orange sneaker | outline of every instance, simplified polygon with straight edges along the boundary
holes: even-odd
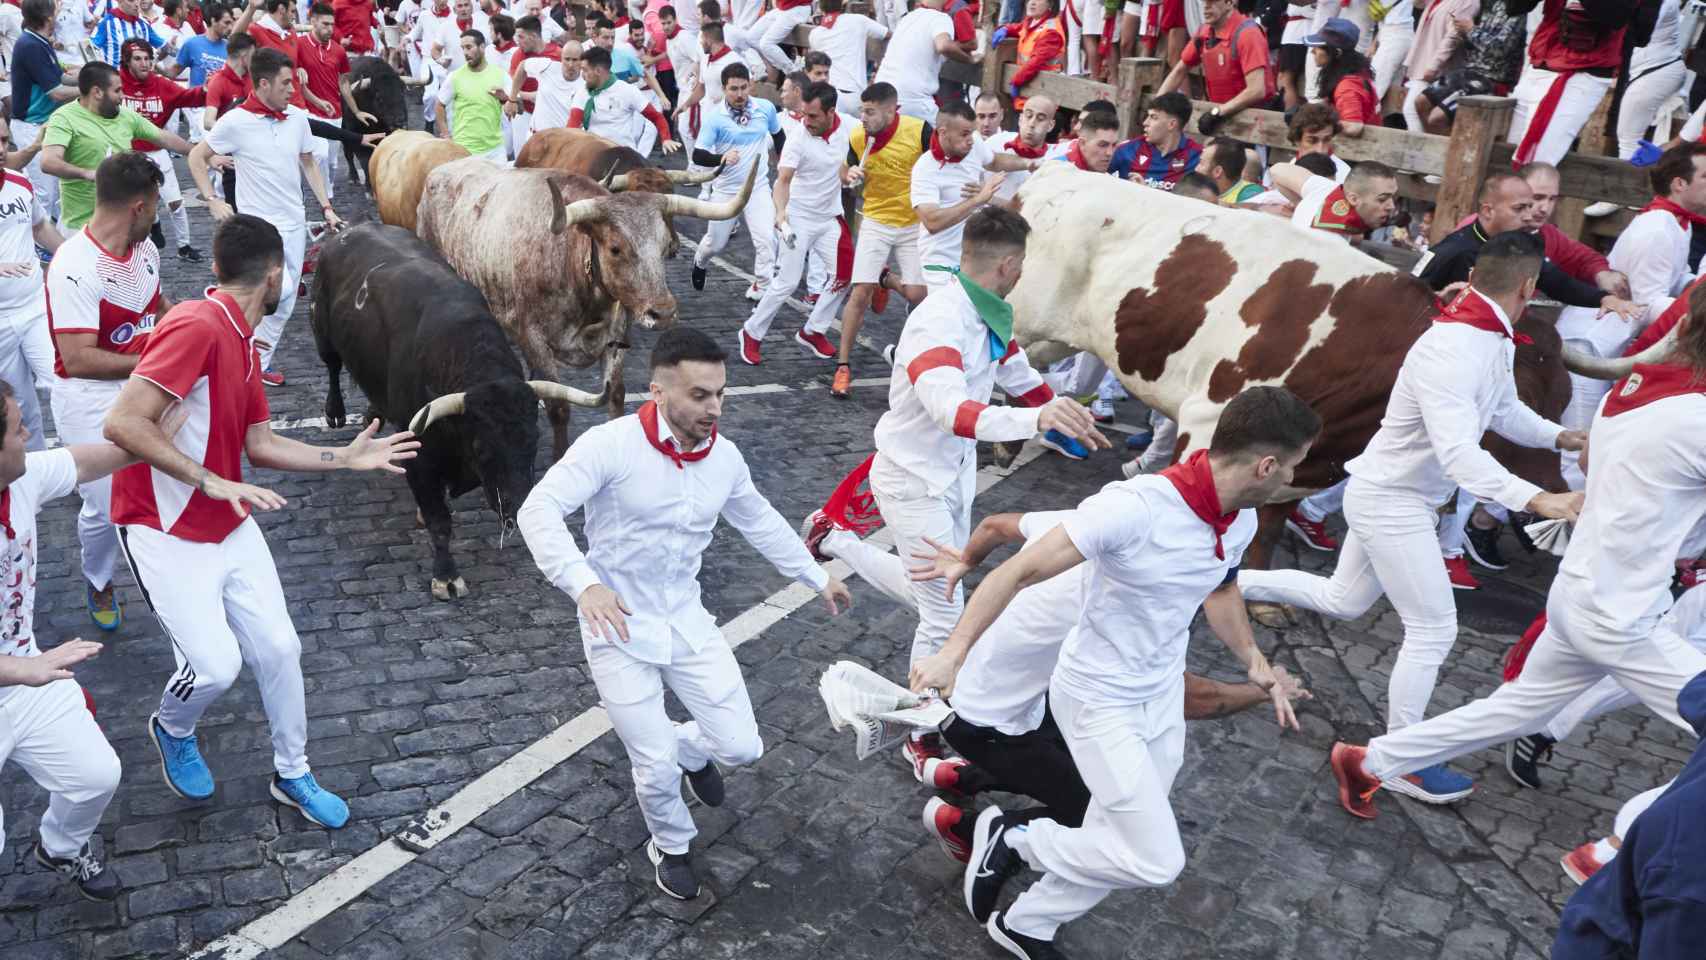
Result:
[[[1380,781],[1368,774],[1362,765],[1368,749],[1340,742],[1333,744],[1330,754],[1330,761],[1333,773],[1338,782],[1341,805],[1354,816],[1366,819],[1374,819],[1377,813],[1372,798],[1380,786]]]
[[[850,365],[843,363],[837,365],[833,377],[831,387],[831,393],[834,398],[845,399],[850,397],[852,380]]]
[[[1595,853],[1596,842],[1588,842],[1566,853],[1560,860],[1560,864],[1565,873],[1578,885],[1583,884],[1604,866]]]

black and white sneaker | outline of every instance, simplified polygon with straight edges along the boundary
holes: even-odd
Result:
[[[680,900],[692,900],[700,895],[700,885],[692,867],[690,854],[666,854],[657,847],[655,840],[648,840],[646,850],[648,857],[655,866],[656,885],[670,897]]]
[[[1024,866],[1022,859],[1005,841],[1009,823],[999,806],[990,806],[980,813],[974,828],[973,845],[964,880],[964,890],[966,905],[972,917],[979,923],[986,923],[993,912],[1003,885]]]
[[[694,290],[699,291],[703,291],[707,276],[707,269],[696,264],[692,267],[691,274],[691,284]]]
[[[1002,913],[995,913],[988,920],[986,928],[993,941],[1014,956],[1028,960],[1064,960],[1064,955],[1054,946],[1052,941],[1038,939],[1014,932],[1007,927]]]
[[[1485,529],[1476,527],[1472,520],[1465,527],[1465,545],[1468,554],[1477,564],[1489,570],[1500,571],[1506,569],[1508,564],[1499,549],[1500,527]]]
[[[1505,746],[1506,769],[1513,779],[1523,786],[1539,790],[1542,786],[1539,771],[1541,762],[1552,757],[1555,740],[1544,734],[1534,734],[1508,742]]]
[[[695,771],[682,768],[688,793],[693,800],[707,807],[721,807],[725,798],[724,782],[715,761],[708,761],[704,768]]]
[[[40,865],[71,878],[84,898],[95,902],[110,902],[117,898],[121,890],[120,882],[115,874],[106,868],[100,857],[93,853],[90,846],[86,844],[78,855],[67,858],[56,858],[49,855],[38,841],[35,848],[35,858]]]
[[[199,251],[191,245],[187,244],[183,244],[178,248],[177,255],[180,260],[187,262],[202,262],[203,258]]]
[[[1526,531],[1528,525],[1534,523],[1536,519],[1533,515],[1525,513],[1514,513],[1509,515],[1509,523],[1511,531],[1526,553],[1533,554],[1537,552],[1538,548]]]

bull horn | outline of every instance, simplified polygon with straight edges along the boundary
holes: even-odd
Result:
[[[558,178],[550,177],[545,182],[551,194],[553,205],[553,215],[549,230],[554,235],[562,235],[566,229],[578,223],[593,220],[603,216],[602,199],[597,197],[584,199],[565,204],[562,195],[562,186]]]
[[[1659,340],[1634,356],[1607,358],[1598,357],[1576,351],[1567,346],[1562,349],[1563,363],[1569,372],[1592,379],[1616,381],[1628,377],[1636,364],[1650,364],[1663,359],[1675,348],[1678,328],[1674,327]]]
[[[629,176],[626,174],[616,176],[607,178],[604,184],[607,190],[613,193],[622,192],[628,189]]]
[[[625,189],[626,185],[626,180],[625,175],[622,181],[624,187],[620,188],[614,187],[616,170],[620,163],[620,159],[612,160],[611,164],[606,173],[600,180],[601,185],[612,192],[617,192],[618,189]]]
[[[561,235],[567,227],[565,205],[562,198],[561,185],[556,177],[548,177],[545,181],[552,198],[553,216],[549,230],[554,235]]]
[[[720,168],[706,168],[701,171],[687,170],[669,170],[665,172],[670,182],[676,185],[699,185],[713,180],[722,172]]]
[[[528,385],[540,400],[547,401],[556,400],[579,406],[594,407],[603,405],[608,397],[608,386],[605,392],[595,394],[552,381],[535,380],[528,381]]]
[[[690,216],[710,220],[727,220],[739,215],[752,191],[759,164],[755,162],[751,166],[747,177],[738,195],[730,200],[719,203],[675,195],[662,196],[664,216]]]
[[[465,412],[466,393],[458,392],[437,397],[420,409],[410,421],[410,431],[418,435],[422,433],[438,420],[447,416],[459,415]]]

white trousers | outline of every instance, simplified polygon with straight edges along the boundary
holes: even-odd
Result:
[[[773,200],[769,189],[754,189],[742,211],[742,215],[754,248],[753,274],[763,282],[774,274],[777,244]],[[732,219],[707,221],[706,229],[697,246],[694,259],[695,266],[706,267],[712,258],[726,248],[737,221]],[[738,190],[713,190],[711,198],[713,202],[720,202],[738,195]]]
[[[822,262],[835,265],[837,274],[841,274],[842,246],[849,245],[847,260],[851,259],[850,240],[845,222],[838,216],[819,221],[789,221],[795,233],[795,243],[791,246],[776,239],[776,257],[773,275],[764,287],[764,294],[743,327],[748,334],[759,341],[763,339],[781,306],[795,291],[804,272],[808,253]],[[808,332],[824,333],[839,315],[847,294],[846,277],[837,275],[830,280],[803,327]],[[777,236],[773,216],[766,232],[771,236]]]
[[[121,764],[87,707],[83,690],[74,680],[64,679],[39,687],[12,687],[0,702],[0,765],[13,761],[50,795],[47,811],[40,820],[41,845],[48,855],[59,859],[78,855],[94,832],[119,783]],[[4,841],[3,814],[0,810],[0,844]]]
[[[1473,495],[1460,488],[1456,496],[1454,512],[1441,515],[1438,525],[1437,537],[1442,558],[1451,558],[1461,556],[1465,552],[1466,528],[1472,513],[1478,501]]]
[[[273,559],[257,523],[250,516],[220,543],[191,542],[138,524],[120,527],[120,541],[135,579],[173,647],[178,668],[167,683],[160,700],[159,720],[168,735],[189,737],[207,707],[232,684],[246,663],[259,687],[271,731],[275,770],[284,779],[307,774],[305,697],[298,636],[290,617]]]
[[[1415,79],[1407,79],[1404,86],[1405,94],[1402,106],[1402,111],[1408,132],[1425,133],[1424,120],[1419,111],[1418,100],[1430,84],[1428,82]]]
[[[914,97],[903,95],[899,98],[899,114],[915,117],[933,126],[936,124],[938,108],[933,97]]]
[[[1414,41],[1414,27],[1407,22],[1384,21],[1379,27],[1377,36],[1378,46],[1371,60],[1376,100],[1383,99],[1393,80],[1403,77],[1403,66]]]
[[[1050,365],[1042,377],[1056,394],[1068,396],[1080,396],[1100,384],[1107,371],[1106,365],[1094,354],[1088,351],[1082,351]]]
[[[45,287],[40,287],[34,292],[31,302],[17,310],[12,317],[0,318],[0,378],[12,387],[20,405],[22,420],[30,435],[25,450],[37,451],[46,449],[42,413],[38,389],[42,387],[52,388],[57,379],[53,371],[55,352],[46,312]]]
[[[94,382],[75,379],[58,379],[52,392],[51,405],[58,438],[62,444],[87,443],[104,443],[104,421],[118,397],[123,381]],[[84,578],[98,591],[110,584],[119,553],[118,535],[110,516],[111,475],[77,486],[82,503],[77,523]]]
[[[940,496],[929,495],[925,482],[878,454],[871,468],[869,484],[895,548],[893,553],[852,537],[826,539],[826,552],[848,563],[854,573],[886,595],[913,607],[920,616],[911,647],[909,664],[939,651],[964,608],[963,590],[957,586],[952,599],[945,596],[940,582],[921,583],[911,580],[907,570],[915,553],[931,550],[925,539],[963,549],[970,535],[971,508],[977,485],[975,458],[968,457],[954,483]]]
[[[1341,511],[1348,479],[1339,482],[1304,499],[1299,505],[1299,511],[1305,518],[1318,523],[1324,521],[1326,517]]]
[[[1568,78],[1555,112],[1535,148],[1532,161],[1556,164],[1568,153],[1576,137],[1612,85],[1612,79],[1578,72]],[[1508,136],[1509,143],[1519,144],[1524,140],[1531,117],[1558,74],[1529,64],[1525,66],[1512,95],[1516,100]]]
[[[719,633],[695,652],[676,634],[669,664],[648,663],[634,658],[619,644],[602,643],[585,645],[588,667],[613,725],[630,759],[638,803],[651,835],[663,853],[685,853],[697,831],[680,789],[682,769],[698,771],[714,760],[727,767],[752,763],[762,755],[763,747],[744,680],[730,647]],[[664,692],[666,684],[694,719],[677,725],[665,713]]]
[[[1384,593],[1403,621],[1404,639],[1392,670],[1389,686],[1388,730],[1395,731],[1421,721],[1436,683],[1438,671],[1456,641],[1457,615],[1452,589],[1438,550],[1435,506],[1410,493],[1382,488],[1353,477],[1344,492],[1344,511],[1349,528],[1331,579],[1295,570],[1242,571],[1238,583],[1247,599],[1299,606],[1338,620],[1356,619],[1366,612]]]
[[[1139,470],[1144,473],[1154,473],[1171,465],[1177,455],[1178,435],[1178,426],[1177,422],[1156,411],[1151,410],[1149,422],[1152,436],[1151,442],[1139,458]]]
[[[766,64],[783,73],[791,71],[794,67],[793,62],[781,48],[781,42],[787,39],[795,27],[805,24],[810,17],[811,5],[805,4],[789,9],[772,9],[763,14],[754,25],[753,32],[757,39],[757,49]]]
[[[157,210],[156,221],[163,220],[171,227],[174,247],[188,245],[190,241],[187,213],[183,206],[181,187],[169,152],[163,149],[141,152],[162,172],[163,180],[159,193],[160,204]]]
[[[1174,778],[1182,764],[1185,743],[1184,684],[1181,676],[1165,695],[1139,706],[1113,706],[1083,703],[1051,683],[1049,706],[1092,798],[1080,828],[1069,828],[1045,817],[1009,832],[1006,840],[1026,862],[1045,875],[1016,899],[1005,915],[1007,927],[1023,935],[1051,941],[1060,925],[1082,916],[1114,890],[1166,886],[1185,868],[1185,854],[1168,798]]]
[[[60,184],[58,178],[41,172],[41,156],[39,152],[24,169],[34,188],[36,201],[56,224],[59,219]],[[12,139],[19,149],[24,149],[35,143],[45,124],[35,124],[14,118],[11,122]]]
[[[280,300],[276,311],[264,317],[255,332],[255,345],[259,351],[262,369],[269,370],[272,357],[295,305],[306,245],[306,227],[276,224],[283,238],[284,274]]]
[[[1660,108],[1682,90],[1687,78],[1686,65],[1679,60],[1641,75],[1631,80],[1625,89],[1619,105],[1617,132],[1619,158],[1627,160],[1633,156],[1640,140],[1655,123]]]

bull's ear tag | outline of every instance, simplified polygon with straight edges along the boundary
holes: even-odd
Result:
[[[1619,392],[1619,397],[1627,397],[1631,395],[1639,389],[1642,383],[1643,377],[1639,372],[1632,372],[1628,377],[1624,386]]]

